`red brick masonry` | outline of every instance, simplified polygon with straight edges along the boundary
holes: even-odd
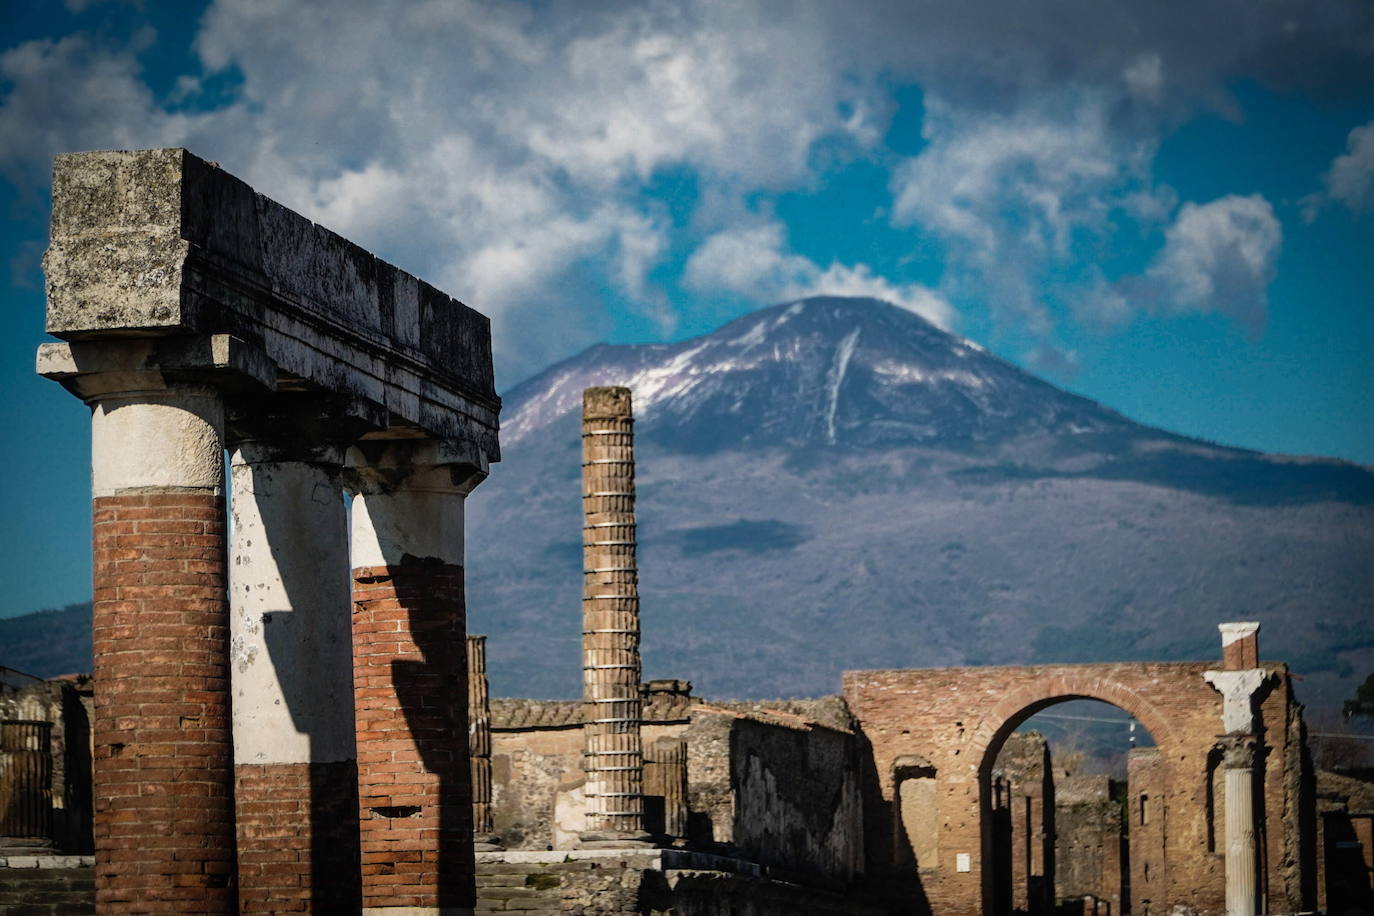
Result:
[[[462,567],[433,561],[418,561],[397,566],[354,569],[353,637],[363,901],[364,907],[472,907],[476,905],[468,750],[465,614]]]
[[[357,913],[361,907],[357,818],[357,769],[353,760],[323,763],[285,763],[235,766],[235,789],[238,848],[239,912],[243,914],[296,913]]]
[[[99,913],[228,914],[236,912],[227,649],[224,512],[221,495],[192,490],[99,497],[93,500],[94,562],[94,730],[96,886]]]

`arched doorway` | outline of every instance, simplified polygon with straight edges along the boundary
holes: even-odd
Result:
[[[1134,913],[1148,908],[1161,881],[1163,826],[1158,813],[1147,801],[1161,798],[1159,749],[1147,728],[1119,707],[1101,701],[1065,698],[1008,723],[1012,731],[986,749],[980,800],[982,823],[986,911],[1019,916],[1115,916],[1132,911],[1132,882],[1140,891]]]
[[[1068,701],[1094,700],[1125,712],[1151,735],[1161,762],[1175,757],[1174,736],[1161,711],[1129,682],[1076,672],[1043,681],[1031,682],[1003,696],[986,714],[975,731],[974,750],[978,764],[978,815],[981,856],[981,910],[986,914],[1025,913],[1046,916],[1054,912],[1055,840],[1052,829],[1054,810],[1052,773],[1043,773],[1039,804],[1026,794],[1019,837],[1040,847],[1024,849],[1020,858],[1029,868],[1021,869],[1000,841],[1010,833],[1016,839],[1017,812],[1013,811],[1014,799],[1006,798],[1007,805],[999,805],[999,787],[993,782],[996,759],[1014,733],[1037,715]],[[1150,793],[1158,799],[1168,798],[1173,776],[1168,765],[1152,767]],[[1159,854],[1152,865],[1151,886],[1168,887],[1167,858]],[[1118,906],[1111,916],[1131,911],[1129,899]],[[1136,893],[1137,900],[1151,899]]]

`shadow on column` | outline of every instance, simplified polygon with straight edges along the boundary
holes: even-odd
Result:
[[[318,637],[317,627],[310,627],[309,614],[282,611],[262,615],[265,640],[295,728],[310,739],[310,762],[307,766],[309,791],[310,863],[312,912],[324,913],[358,912],[361,907],[361,860],[357,825],[358,791],[356,759],[324,760],[338,744],[338,738],[324,735],[325,723],[320,721],[321,708],[330,704],[319,703],[311,693],[327,689],[320,668],[300,661],[308,653],[312,637]],[[341,718],[333,727],[353,733],[351,669],[331,712]],[[346,615],[348,604],[342,605],[338,613]]]
[[[423,768],[437,778],[438,836],[437,907],[473,907],[475,898],[472,857],[472,815],[468,739],[466,639],[463,567],[436,561],[406,557],[402,565],[391,568],[397,598],[409,620],[410,635],[424,660],[397,659],[392,662],[392,682]]]

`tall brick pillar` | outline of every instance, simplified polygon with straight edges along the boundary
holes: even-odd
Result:
[[[583,845],[617,845],[650,841],[644,824],[639,635],[632,406],[629,388],[603,387],[584,390],[582,438],[583,442],[584,574],[583,616],[584,754],[586,815]]]
[[[1267,678],[1267,672],[1258,665],[1257,633],[1260,625],[1254,622],[1220,623],[1223,645],[1223,670],[1205,672],[1204,677],[1223,697],[1223,734],[1217,739],[1223,755],[1225,806],[1225,836],[1226,916],[1254,916],[1258,911],[1257,856],[1254,771],[1257,740],[1255,696]]]
[[[231,508],[233,516],[230,618],[239,891],[240,913],[357,912],[360,906],[357,783],[353,706],[348,529],[340,479],[343,448],[336,438],[345,424],[312,404],[286,410],[255,402],[232,415]]]
[[[463,507],[466,494],[485,477],[485,461],[446,442],[365,443],[351,453],[356,495],[352,507],[353,640],[363,906],[365,916],[442,916],[471,913],[476,901],[468,740],[465,611],[463,585]]]
[[[499,837],[495,836],[492,806],[492,788],[490,710],[486,663],[486,635],[468,635],[467,640],[469,743],[473,805],[474,848],[480,851],[495,851],[501,849]]]
[[[97,913],[229,914],[236,911],[227,646],[226,554],[223,479],[223,406],[216,388],[143,370],[74,375],[61,379],[93,407],[92,467],[94,552],[94,831]]]

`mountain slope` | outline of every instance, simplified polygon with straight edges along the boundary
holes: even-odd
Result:
[[[1344,462],[1277,457],[1207,444],[1134,423],[1095,402],[1068,394],[901,309],[871,299],[811,299],[758,311],[703,337],[670,345],[598,346],[553,367],[506,394],[502,437],[505,459],[469,501],[469,602],[472,630],[489,633],[493,687],[506,695],[575,695],[579,689],[580,529],[578,411],[583,386],[624,383],[634,390],[638,423],[641,559],[646,676],[688,676],[709,694],[763,695],[832,692],[842,668],[1216,656],[1218,620],[1260,618],[1265,656],[1286,658],[1311,675],[1303,698],[1335,701],[1374,664],[1374,572],[1374,473]]]

